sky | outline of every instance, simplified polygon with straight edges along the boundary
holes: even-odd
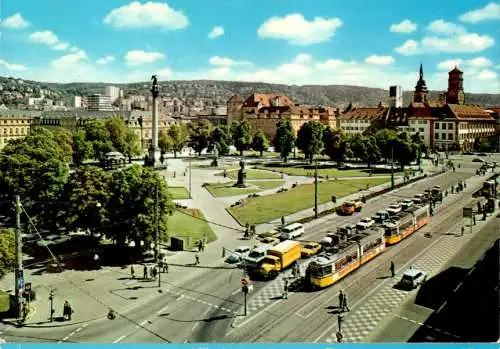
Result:
[[[166,1],[94,0],[2,0],[0,4],[0,75],[49,82],[96,82],[123,83],[149,80],[152,74],[157,74],[160,81],[204,79],[269,82],[299,85],[338,84],[386,88],[398,84],[405,90],[413,90],[418,76],[419,64],[423,64],[425,79],[430,90],[445,90],[447,85],[447,72],[456,65],[464,72],[464,92],[487,93],[500,93],[500,3],[489,0],[375,0],[170,0]]]

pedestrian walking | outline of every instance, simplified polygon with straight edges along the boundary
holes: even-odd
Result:
[[[96,252],[94,255],[94,264],[96,269],[99,269],[100,267],[99,259],[100,259],[98,254]]]
[[[201,252],[203,248],[203,242],[200,240],[198,243],[198,248],[199,252]]]
[[[168,273],[168,264],[165,260],[163,263],[163,271],[164,273]]]
[[[132,264],[130,268],[131,276],[134,280],[135,278],[135,272],[134,267]]]
[[[200,258],[198,252],[195,256],[195,265],[198,265],[200,263],[200,259],[198,258]]]
[[[64,302],[63,309],[63,315],[64,319],[69,320],[71,320],[71,315],[73,311],[71,307],[71,306],[67,300]]]
[[[476,225],[476,218],[474,214],[473,217],[473,225]]]
[[[339,293],[339,305],[338,307],[340,311],[343,311],[343,302],[344,296],[342,290],[340,290]]]
[[[151,269],[151,274],[153,279],[156,279],[157,274],[157,270],[156,267],[153,266]]]
[[[461,228],[461,236],[465,235],[464,234],[465,228],[463,225]]]
[[[347,297],[345,293],[343,296],[343,303],[342,310],[345,311],[347,309],[348,312],[350,312],[350,310],[348,306]]]
[[[148,278],[148,274],[147,267],[146,265],[143,265],[143,279],[147,279]]]
[[[283,292],[283,299],[287,299],[288,293],[288,281],[286,278],[285,280]]]
[[[283,215],[281,218],[281,224],[284,225],[285,223],[285,218]]]
[[[395,265],[393,261],[391,261],[390,266],[391,277],[394,277],[395,275]]]

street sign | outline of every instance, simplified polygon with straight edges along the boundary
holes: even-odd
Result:
[[[473,215],[473,209],[470,207],[464,207],[463,210],[463,217],[466,217],[471,218]]]
[[[21,277],[17,279],[17,285],[19,290],[25,289],[24,288],[24,279],[25,278]]]
[[[241,283],[243,286],[247,286],[249,284],[249,280],[247,276],[246,276],[241,279]]]
[[[31,282],[27,283],[26,283],[24,287],[26,292],[32,291],[31,290],[31,284],[32,286]]]

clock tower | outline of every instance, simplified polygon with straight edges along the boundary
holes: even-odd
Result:
[[[465,100],[465,96],[463,88],[463,72],[456,67],[449,72],[448,85],[448,89],[446,95],[446,103],[451,104],[464,104]]]

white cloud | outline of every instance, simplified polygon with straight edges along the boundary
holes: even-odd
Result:
[[[214,39],[218,37],[223,36],[225,33],[225,31],[223,27],[221,26],[215,26],[211,31],[208,36],[210,39]]]
[[[15,29],[22,29],[27,27],[31,24],[25,20],[21,15],[20,13],[16,13],[16,14],[6,18],[2,21],[1,22],[1,26],[6,28]]]
[[[492,2],[484,7],[479,9],[470,11],[463,14],[458,18],[464,22],[474,23],[483,21],[487,20],[491,20],[500,19],[500,4]]]
[[[444,21],[443,19],[439,19],[434,21],[430,23],[427,29],[437,34],[449,35],[460,34],[465,34],[466,32],[465,28],[459,25],[449,22]]]
[[[416,41],[410,39],[405,42],[399,47],[398,47],[394,50],[403,55],[411,55],[416,53],[420,44]]]
[[[73,46],[68,50],[71,52],[78,52],[79,50],[79,48],[75,46]]]
[[[45,31],[38,31],[31,33],[30,37],[30,41],[36,43],[45,44],[54,50],[63,51],[69,48],[71,46],[66,42],[62,42],[54,32],[47,30]],[[80,50],[74,46],[69,50],[72,52],[77,52]]]
[[[247,65],[252,63],[248,61],[236,61],[230,58],[226,57],[214,56],[209,59],[209,63],[212,65],[217,66],[228,66],[243,65]]]
[[[80,50],[80,51],[62,56],[52,61],[52,66],[57,69],[58,68],[66,68],[73,67],[74,64],[84,60],[87,60],[88,58],[86,54],[83,50]]]
[[[445,37],[425,37],[419,42],[412,40],[408,40],[401,46],[394,49],[401,54],[406,55],[444,53],[474,53],[483,51],[494,45],[495,41],[492,37],[485,35],[481,35],[474,33],[467,33],[467,34]]]
[[[134,66],[151,63],[165,58],[164,54],[157,52],[147,52],[139,50],[128,51],[125,57],[126,62],[130,66]]]
[[[437,64],[437,68],[440,70],[444,70],[448,71],[452,69],[456,66],[457,67],[461,67],[466,73],[471,75],[475,75],[480,69],[490,67],[493,63],[488,59],[484,57],[478,57],[469,60],[465,60],[458,58],[443,61]]]
[[[291,14],[284,17],[273,17],[265,21],[258,29],[257,33],[261,38],[282,39],[294,44],[301,45],[307,45],[325,42],[334,36],[336,29],[342,26],[343,22],[338,18],[330,18],[326,19],[321,17],[316,17],[310,21],[306,20],[302,14]]]
[[[415,23],[410,20],[406,19],[401,22],[397,24],[392,24],[390,28],[391,33],[392,32],[403,33],[410,33],[414,32],[417,28],[418,27],[416,23]]]
[[[295,62],[300,63],[306,63],[312,61],[313,57],[309,54],[298,54],[295,59]]]
[[[27,67],[23,65],[19,64],[10,63],[2,59],[0,59],[0,67],[4,67],[6,70],[13,71],[23,71],[27,69]]]
[[[112,55],[108,55],[101,58],[96,61],[97,64],[104,65],[112,62],[115,61],[115,57]]]
[[[165,3],[155,2],[149,1],[143,4],[138,1],[133,1],[130,4],[114,9],[107,14],[104,19],[104,23],[108,24],[116,28],[137,28],[158,27],[167,30],[177,30],[186,28],[189,24],[189,20],[182,12],[174,10]]]
[[[448,71],[453,69],[456,65],[457,67],[460,66],[464,61],[461,59],[453,59],[449,60],[443,61],[437,64],[437,68],[440,70],[444,70]]]
[[[383,65],[388,65],[394,63],[394,58],[391,56],[385,56],[371,55],[365,59],[365,62],[370,64]]]
[[[492,65],[493,64],[492,61],[484,57],[478,57],[468,61],[468,64],[475,67],[480,67],[480,68],[484,67],[488,67]]]
[[[482,80],[495,79],[498,77],[497,73],[491,70],[486,69],[484,70],[483,70],[477,74],[477,78]]]

